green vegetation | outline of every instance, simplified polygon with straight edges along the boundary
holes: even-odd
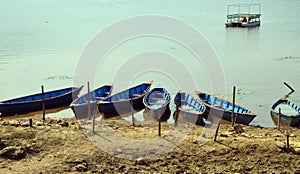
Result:
[[[16,131],[18,132],[13,132],[6,134],[1,135],[1,139],[6,140],[22,139],[31,139],[35,138],[35,134],[31,132],[25,131]]]
[[[290,60],[300,60],[300,56],[284,56],[282,57],[276,58],[275,61],[279,61]]]
[[[65,79],[69,80],[67,79],[73,79],[73,77],[71,77],[64,75],[52,75],[54,76],[50,76],[44,79],[47,80],[67,80]]]

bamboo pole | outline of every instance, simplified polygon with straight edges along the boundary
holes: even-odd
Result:
[[[93,114],[93,121],[92,125],[93,133],[95,133],[95,114]]]
[[[285,82],[284,83],[285,87],[286,85],[293,93],[295,91],[290,85]]]
[[[88,92],[88,118],[91,119],[92,119],[92,132],[95,133],[95,116],[94,112],[91,118],[91,100],[90,85],[88,80],[87,84]]]
[[[277,125],[277,129],[279,130],[280,129],[281,117],[281,108],[279,108],[278,120]]]
[[[88,118],[91,119],[91,115],[90,106],[90,90],[89,81],[87,82],[88,94],[88,98],[87,96],[88,100],[88,112],[87,115],[88,113]]]
[[[30,127],[33,127],[32,117],[31,119],[30,117],[29,122]]]
[[[173,125],[177,126],[178,124],[179,110],[179,104],[178,103],[179,99],[177,97],[176,99],[176,105],[175,118],[175,124]]]
[[[217,137],[220,125],[220,121],[218,121],[218,125],[216,131],[214,138],[214,142],[218,141],[217,140]]]
[[[132,125],[135,126],[135,122],[134,113],[133,103],[132,98],[132,94],[129,95],[130,99],[131,110],[132,120]]]
[[[161,119],[159,119],[158,122],[158,134],[160,138],[161,136]]]
[[[43,113],[43,117],[42,118],[44,122],[45,120],[45,104],[44,91],[44,87],[42,84],[41,88],[42,92],[42,107]]]
[[[232,105],[233,103],[232,110],[232,128],[234,126],[235,122],[235,115],[234,111],[235,105],[235,94],[236,88],[237,87],[233,86],[233,100]]]
[[[287,134],[286,137],[286,146],[288,153],[290,149],[289,142],[289,134]]]

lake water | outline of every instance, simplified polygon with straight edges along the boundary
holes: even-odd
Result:
[[[265,126],[274,126],[269,113],[269,108],[276,99],[289,92],[282,82],[287,82],[296,89],[295,93],[291,97],[294,102],[300,104],[300,94],[297,90],[300,89],[300,72],[299,68],[300,62],[300,25],[298,21],[300,17],[300,0],[280,0],[248,1],[252,3],[261,3],[262,9],[261,26],[256,28],[225,28],[225,24],[228,4],[244,2],[236,0],[212,1],[193,0],[183,1],[176,0],[164,1],[113,1],[105,0],[101,1],[89,0],[85,1],[73,0],[56,1],[44,0],[40,1],[30,0],[23,1],[22,0],[0,1],[0,78],[1,82],[0,89],[0,99],[4,100],[38,92],[42,83],[46,90],[50,90],[73,85],[86,83],[85,79],[77,80],[74,76],[79,58],[87,43],[98,33],[106,27],[123,19],[135,16],[149,14],[168,16],[185,22],[201,32],[211,45],[215,51],[223,68],[226,84],[226,98],[231,99],[232,85],[237,86],[237,103],[248,108],[259,116],[250,124]],[[184,63],[195,79],[197,90],[212,92],[204,66],[197,66],[193,61],[189,52],[176,43],[153,37],[145,37],[126,42],[111,53],[92,84],[93,87],[114,81],[114,75],[124,60],[134,54],[148,50],[160,50],[175,55],[179,61]],[[135,84],[153,79],[155,84],[163,84],[174,96],[178,88],[178,83],[187,78],[183,75],[174,77],[169,74],[156,71],[141,73],[130,79],[122,79],[131,84]],[[73,116],[72,110],[68,109],[60,112],[47,115],[53,117],[60,117]],[[124,89],[117,80],[114,92]]]

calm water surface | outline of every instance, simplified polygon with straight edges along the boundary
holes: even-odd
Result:
[[[300,0],[289,0],[283,1],[279,0],[249,1],[262,4],[262,25],[257,28],[225,28],[224,24],[228,4],[243,2],[243,1],[231,0],[219,1],[215,0],[209,1],[194,0],[184,1],[175,0],[167,1],[120,1],[116,2],[105,0],[100,2],[92,0],[83,1],[75,0],[54,1],[46,0],[41,1],[29,0],[24,1],[12,0],[0,2],[0,78],[1,82],[0,89],[0,99],[3,100],[38,92],[42,84],[49,90],[86,83],[82,81],[74,81],[74,73],[77,63],[82,51],[88,42],[100,31],[111,24],[132,16],[148,14],[164,15],[179,19],[191,25],[202,33],[208,40],[216,52],[223,67],[226,83],[227,94],[223,94],[226,98],[231,99],[230,95],[233,85],[236,85],[238,90],[237,103],[246,106],[259,116],[251,124],[266,126],[274,126],[269,114],[269,107],[276,99],[289,92],[287,88],[283,86],[283,82],[287,82],[295,88],[296,92],[291,96],[294,102],[300,104],[300,82],[299,70],[300,60],[300,23],[296,22],[300,17]],[[211,92],[209,81],[203,67],[194,64],[191,54],[178,44],[157,38],[146,37],[127,42],[116,49],[104,63],[105,67],[97,76],[93,86],[97,86],[113,81],[113,76],[124,59],[138,52],[149,50],[161,50],[174,55],[186,65],[196,79],[196,85],[199,90]],[[175,81],[179,82],[186,77],[179,76],[171,78],[166,74],[152,72],[143,74],[133,79],[129,79],[132,84],[153,79],[156,84],[163,84],[174,95],[178,89]],[[73,116],[72,110],[68,109],[48,116],[55,117]],[[114,92],[122,90],[122,86],[115,86]]]

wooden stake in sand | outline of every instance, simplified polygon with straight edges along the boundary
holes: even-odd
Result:
[[[92,124],[93,128],[93,133],[95,133],[95,116],[96,114],[94,112],[93,117],[93,126]]]
[[[44,91],[44,87],[42,84],[41,88],[42,92],[42,103],[43,117],[43,121],[45,121],[45,104]]]
[[[30,127],[33,127],[32,117],[31,119],[30,117],[29,122]]]
[[[160,138],[161,136],[161,119],[159,117],[158,124],[158,134]]]
[[[88,118],[91,119],[91,102],[90,89],[90,85],[88,80],[87,84],[88,92]],[[95,114],[93,114],[92,119],[93,119],[92,122],[92,130],[94,134],[95,132]]]
[[[175,121],[174,125],[177,126],[178,124],[179,110],[179,103],[178,105],[179,100],[180,99],[176,98],[176,105],[175,103],[176,111],[174,112],[175,116],[174,114],[175,119],[174,117]]]
[[[88,96],[87,94],[88,98],[88,111],[87,115],[88,113],[88,118],[91,119],[91,112],[90,107],[91,109],[90,103],[90,99],[91,101],[90,96],[90,91],[89,80],[87,83],[88,92]]]
[[[277,125],[277,129],[279,130],[280,129],[281,117],[281,108],[279,108],[278,120]]]
[[[236,88],[237,87],[233,86],[233,100],[232,105],[233,103],[232,110],[232,125],[231,123],[232,127],[233,127],[235,123],[235,115],[234,111],[235,105],[235,94]]]
[[[286,147],[288,153],[290,149],[289,142],[289,133],[287,133],[286,136]]]
[[[214,138],[214,141],[217,141],[217,137],[220,125],[220,121],[218,121],[218,125],[216,131]]]
[[[135,122],[134,113],[133,103],[132,98],[132,94],[129,95],[130,99],[131,110],[132,118],[132,122],[133,126],[135,126]]]

